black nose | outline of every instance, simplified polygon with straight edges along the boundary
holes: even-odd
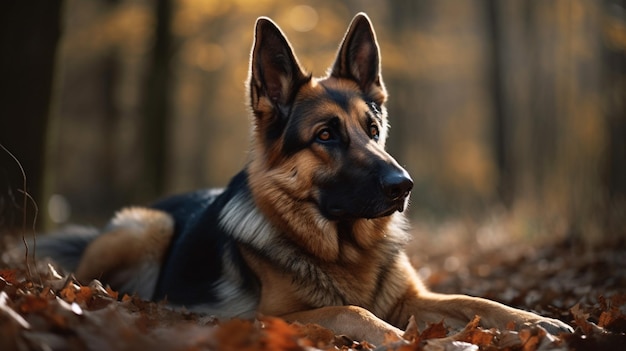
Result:
[[[405,198],[408,196],[413,186],[413,182],[407,172],[403,168],[398,170],[390,171],[382,177],[381,182],[384,194],[386,195],[389,200],[397,200]]]

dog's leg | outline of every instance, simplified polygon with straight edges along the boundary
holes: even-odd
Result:
[[[518,328],[526,324],[536,324],[543,327],[552,334],[558,334],[564,332],[573,332],[572,328],[559,320],[543,317],[533,313],[513,308],[490,300],[463,295],[450,295],[425,292],[419,294],[413,293],[400,304],[391,320],[402,324],[407,322],[409,317],[413,314],[420,327],[430,323],[438,322],[442,320],[449,326],[460,329],[476,316],[481,317],[481,326],[489,328],[503,328],[513,321]]]
[[[360,341],[366,340],[380,346],[388,338],[401,338],[403,331],[397,328],[377,317],[372,313],[363,308],[355,306],[330,306],[316,309],[297,312],[282,316],[281,317],[291,322],[308,323],[315,323],[331,330],[339,335],[345,335],[355,340]]]
[[[105,231],[93,240],[86,249],[76,270],[75,275],[80,282],[86,283],[93,279],[102,279],[117,289],[127,290],[123,292],[135,293],[144,298],[150,298],[158,275],[158,270],[173,233],[173,219],[167,213],[152,209],[136,207],[122,210],[112,219]]]

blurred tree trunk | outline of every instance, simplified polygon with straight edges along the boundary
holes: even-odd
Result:
[[[534,189],[539,198],[539,203],[545,203],[549,188],[549,174],[553,171],[557,157],[556,149],[559,138],[556,119],[560,111],[559,103],[562,97],[556,86],[556,69],[554,65],[559,59],[557,49],[558,25],[555,20],[557,14],[555,8],[557,4],[550,2],[530,2],[529,21],[530,40],[533,45],[531,54],[530,89],[530,98],[531,140],[526,140],[529,144],[529,155],[532,168]]]
[[[196,158],[192,162],[198,164],[199,160],[198,170],[193,181],[197,184],[209,184],[213,186],[221,183],[217,180],[224,176],[222,167],[216,167],[223,155],[224,151],[219,142],[219,138],[206,138],[206,132],[210,131],[219,135],[228,135],[228,131],[238,126],[228,126],[233,120],[218,118],[213,112],[218,104],[225,103],[215,98],[219,84],[223,80],[222,76],[225,70],[215,70],[210,72],[204,71],[200,73],[202,77],[200,86],[201,92],[207,96],[212,96],[212,98],[206,98],[199,104],[197,112],[197,125],[196,132],[193,136],[196,140],[200,142],[198,149],[193,153]],[[207,40],[217,43],[225,40],[221,38],[224,32],[228,30],[227,21],[227,15],[214,18],[210,23],[205,24],[205,30],[207,34]],[[212,160],[212,162],[207,162],[207,160]]]
[[[388,104],[390,122],[391,127],[387,147],[391,153],[402,163],[408,161],[410,154],[407,150],[410,146],[411,141],[415,140],[416,136],[407,134],[419,130],[415,125],[419,123],[418,118],[414,118],[412,113],[401,112],[409,106],[413,109],[419,108],[415,104],[416,88],[414,79],[406,79],[406,72],[383,72],[383,78],[387,85],[393,87]],[[429,1],[392,1],[389,7],[388,31],[390,35],[401,37],[401,41],[408,40],[403,34],[415,32],[427,12],[424,7],[430,5]],[[411,55],[407,50],[404,55]],[[413,64],[420,65],[419,61]],[[411,44],[405,47],[410,48]],[[408,118],[400,118],[403,117],[411,116]],[[385,58],[383,54],[383,63]],[[397,115],[394,111],[398,111]]]
[[[142,183],[139,187],[138,201],[150,201],[161,195],[165,186],[167,173],[166,165],[168,140],[169,120],[171,109],[171,102],[170,98],[172,41],[171,29],[172,15],[172,0],[157,0],[155,7],[155,13],[156,25],[154,34],[151,61],[148,67],[146,84],[142,103],[143,107],[142,116],[144,165],[143,170]]]
[[[607,122],[607,153],[605,163],[605,186],[608,197],[608,213],[607,230],[613,230],[618,229],[624,234],[626,203],[626,48],[610,41],[609,33],[605,33],[603,49],[603,85],[604,109]],[[606,21],[612,21],[604,27],[609,28],[616,24],[626,25],[626,16],[623,12],[626,8],[626,1],[620,0],[605,0],[603,12]]]
[[[57,46],[61,33],[61,18],[62,0],[43,0],[35,1],[5,0],[0,13],[0,98],[0,141],[22,164],[28,181],[26,190],[42,208],[46,199],[42,198],[42,188],[44,176],[44,162],[46,129],[51,103],[51,96]],[[15,192],[23,187],[23,179],[18,167],[4,151],[0,151],[0,188],[0,216],[6,223],[0,222],[0,226],[22,226],[21,214],[12,218],[11,213],[16,211],[14,198],[20,199],[24,196]],[[34,214],[33,206],[28,205],[29,222]]]
[[[495,121],[496,128],[503,128],[505,134],[500,136],[508,146],[509,151],[501,150],[495,152],[504,152],[500,157],[510,157],[510,164],[501,166],[511,172],[509,180],[511,205],[527,202],[542,204],[549,189],[548,176],[555,164],[557,131],[555,115],[557,111],[554,61],[556,60],[555,45],[554,4],[550,2],[530,2],[520,1],[504,2],[498,1],[496,6],[503,17],[500,23],[500,44],[503,48],[502,70],[507,76],[499,82],[506,85],[504,101],[507,107],[504,112],[511,116],[504,116],[507,120]]]
[[[507,96],[504,89],[503,74],[504,69],[502,60],[501,45],[503,26],[501,25],[502,15],[499,5],[499,0],[486,0],[486,28],[488,53],[487,66],[488,64],[487,75],[488,73],[487,81],[491,92],[493,123],[492,134],[495,163],[498,171],[498,177],[496,186],[496,190],[500,201],[509,209],[514,201],[515,187],[515,181],[514,177],[513,164],[509,150],[512,139],[509,134],[507,103]]]

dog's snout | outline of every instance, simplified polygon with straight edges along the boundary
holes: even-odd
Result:
[[[385,194],[389,200],[395,200],[402,199],[408,196],[413,186],[413,181],[405,170],[402,169],[389,172],[382,177],[381,182],[382,187]]]

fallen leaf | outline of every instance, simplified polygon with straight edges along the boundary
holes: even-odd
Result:
[[[36,296],[31,294],[26,294],[19,305],[19,311],[22,313],[35,313],[43,311],[47,309],[49,304],[49,300],[40,296]]]
[[[119,294],[119,292],[115,291],[108,286],[105,289],[106,292],[112,299],[117,300],[118,300]]]
[[[237,319],[232,319],[219,326],[215,332],[216,348],[225,351],[251,351],[260,349],[260,334],[255,328],[253,324],[249,321]]]
[[[263,317],[261,321],[263,325],[262,344],[264,344],[264,349],[268,351],[294,351],[303,350],[303,347],[298,343],[299,335],[298,331],[283,320],[278,318],[271,317]]]
[[[626,332],[626,315],[623,313],[626,308],[626,294],[618,294],[611,297],[608,301],[603,296],[600,300],[600,305],[603,310],[598,319],[598,326],[616,333],[622,333]]]
[[[5,281],[7,283],[12,285],[16,285],[20,283],[19,282],[17,278],[18,275],[17,270],[13,269],[0,269],[0,279]]]
[[[409,321],[404,333],[402,336],[402,338],[409,341],[413,341],[419,338],[420,334],[419,329],[415,320],[415,318],[412,314],[409,319]],[[395,340],[388,340],[391,341],[397,341]],[[389,342],[384,342],[387,343]]]
[[[590,314],[583,311],[580,306],[580,302],[570,309],[572,315],[576,324],[581,330],[585,335],[592,335],[595,333],[604,333],[603,329],[595,324],[589,321]]]
[[[443,321],[439,321],[441,322],[430,324],[420,335],[420,340],[426,340],[436,338],[442,338],[446,337],[447,333],[447,329],[444,324]]]
[[[456,340],[463,341],[483,347],[492,345],[492,342],[495,336],[491,331],[485,330],[479,327],[480,320],[480,316],[475,316],[473,320],[459,333]]]
[[[522,350],[527,351],[535,351],[540,343],[540,336],[530,328],[525,328],[519,331],[519,335],[522,345]]]

